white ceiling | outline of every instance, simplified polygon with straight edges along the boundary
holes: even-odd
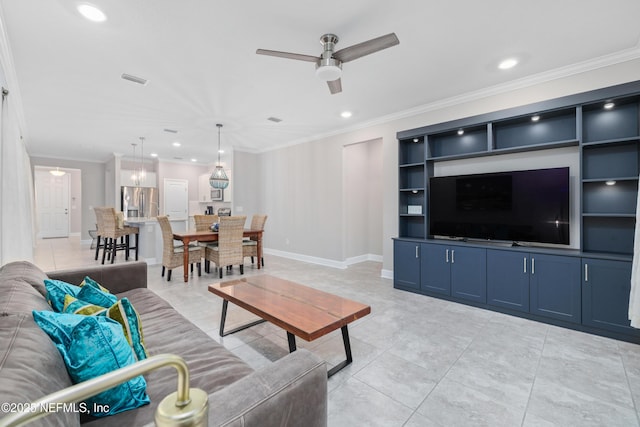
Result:
[[[31,156],[106,161],[116,152],[129,156],[140,135],[145,137],[145,156],[156,151],[162,159],[184,158],[208,164],[216,160],[217,133],[215,123],[222,123],[222,147],[258,152],[343,131],[442,100],[548,73],[586,69],[640,56],[640,0],[484,0],[450,1],[398,0],[300,1],[266,0],[90,0],[108,15],[107,22],[93,23],[78,15],[75,0],[0,0],[1,12],[13,58],[24,114],[24,136]],[[395,31],[401,44],[343,65],[342,94],[331,95],[326,84],[315,77],[312,63],[254,54],[260,48],[314,55],[321,54],[320,35],[331,32],[340,36],[339,49]],[[497,70],[497,62],[507,57],[518,57],[520,65],[508,71]],[[123,72],[148,79],[146,87],[121,79]],[[354,112],[350,120],[339,117],[343,109]],[[278,124],[266,120],[273,115],[283,120]],[[164,128],[179,130],[177,134],[164,132]],[[175,140],[183,143],[179,149],[171,145]]]

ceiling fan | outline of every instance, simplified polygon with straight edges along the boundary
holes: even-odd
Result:
[[[399,44],[399,41],[395,33],[390,33],[334,52],[335,45],[338,43],[339,39],[335,34],[325,34],[320,38],[320,42],[323,46],[323,52],[319,57],[315,56],[278,51],[261,49],[256,50],[257,54],[273,56],[316,63],[316,76],[327,82],[332,95],[342,91],[341,80],[342,64],[376,52]]]

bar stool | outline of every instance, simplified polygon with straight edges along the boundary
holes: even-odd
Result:
[[[119,226],[116,212],[113,207],[96,207],[95,210],[98,223],[98,236],[104,238],[102,262],[103,265],[108,252],[113,265],[118,250],[125,250],[125,259],[129,260],[129,253],[130,249],[135,249],[135,259],[138,260],[139,234],[139,228],[124,225]],[[130,247],[130,235],[135,235],[135,247]],[[97,255],[100,247],[99,243],[95,254]],[[122,240],[118,244],[118,239]]]

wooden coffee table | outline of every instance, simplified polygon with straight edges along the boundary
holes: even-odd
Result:
[[[220,326],[220,336],[225,336],[266,321],[273,323],[286,331],[290,353],[296,350],[295,336],[310,342],[340,328],[342,333],[346,356],[346,360],[331,368],[328,372],[329,377],[352,362],[352,356],[347,324],[372,312],[370,306],[331,294],[290,281],[268,275],[260,275],[209,285],[208,290],[224,300]],[[229,301],[260,317],[262,319],[225,332],[224,328]]]

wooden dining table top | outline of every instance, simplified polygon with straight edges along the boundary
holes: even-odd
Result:
[[[207,230],[203,231],[199,231],[194,229],[183,231],[173,231],[173,238],[177,240],[185,240],[185,239],[202,241],[213,240],[217,240],[218,235],[218,231],[211,231]],[[263,232],[263,230],[244,229],[243,233],[244,237],[250,237],[253,235],[257,235]]]

